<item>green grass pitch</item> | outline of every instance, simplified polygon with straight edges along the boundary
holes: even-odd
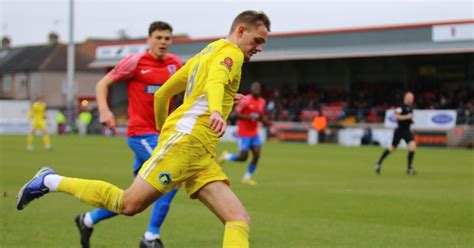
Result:
[[[342,147],[334,145],[320,145],[314,146],[292,143],[266,143],[263,148],[261,162],[254,178],[260,183],[254,187],[240,185],[240,179],[246,168],[246,164],[229,162],[224,165],[224,170],[233,181],[232,188],[244,203],[253,220],[250,241],[253,248],[363,247],[474,247],[474,195],[473,191],[474,157],[473,150],[436,148],[418,148],[413,166],[419,171],[417,176],[405,175],[406,150],[400,150],[386,159],[381,176],[376,176],[373,171],[373,163],[381,155],[382,147]],[[73,221],[76,214],[92,209],[72,197],[57,193],[50,194],[21,211],[15,209],[15,196],[22,184],[29,180],[40,166],[50,166],[62,175],[106,180],[124,188],[131,182],[132,153],[123,137],[104,137],[52,136],[54,151],[49,152],[42,150],[37,137],[35,152],[25,152],[26,136],[0,136],[0,247],[80,247],[77,231]],[[223,234],[223,226],[199,201],[189,200],[182,190],[177,195],[162,229],[162,238],[167,248],[184,247],[220,247]],[[103,222],[96,226],[92,239],[93,247],[136,247],[146,228],[150,209],[134,217],[119,217]],[[226,149],[234,152],[237,146],[232,143],[219,144],[219,151]]]

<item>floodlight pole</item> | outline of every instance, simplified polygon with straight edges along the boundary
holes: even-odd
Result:
[[[74,78],[75,66],[75,57],[74,34],[74,0],[69,0],[69,39],[67,53],[67,76],[66,89],[67,113],[68,123],[74,123],[74,108],[75,102],[74,104],[75,92]]]

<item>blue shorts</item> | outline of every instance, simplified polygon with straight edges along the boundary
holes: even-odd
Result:
[[[256,136],[248,137],[239,137],[238,140],[238,147],[240,152],[248,152],[251,148],[255,148],[263,146],[260,138],[257,134]]]
[[[135,177],[138,173],[138,172],[142,166],[150,157],[154,150],[157,145],[159,136],[158,134],[143,134],[145,135],[140,135],[127,138],[127,142],[132,151],[135,153],[134,163],[133,168],[133,173]]]

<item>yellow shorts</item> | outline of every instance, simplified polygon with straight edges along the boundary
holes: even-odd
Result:
[[[176,132],[166,135],[161,133],[158,144],[152,155],[143,165],[139,172],[139,176],[146,180],[150,184],[163,194],[169,192],[178,185],[182,184],[185,188],[189,197],[196,198],[195,193],[207,184],[216,181],[223,181],[230,186],[230,181],[224,173],[219,165],[214,161],[214,155],[209,152],[199,140],[192,136],[184,133]]]
[[[44,121],[33,121],[31,125],[31,129],[34,130],[47,130],[46,122]]]

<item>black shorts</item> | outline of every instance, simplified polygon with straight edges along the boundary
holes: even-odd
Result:
[[[407,144],[414,139],[413,133],[408,129],[397,129],[399,128],[395,129],[393,137],[392,146],[396,148],[398,145],[401,139],[405,140],[405,141]]]

